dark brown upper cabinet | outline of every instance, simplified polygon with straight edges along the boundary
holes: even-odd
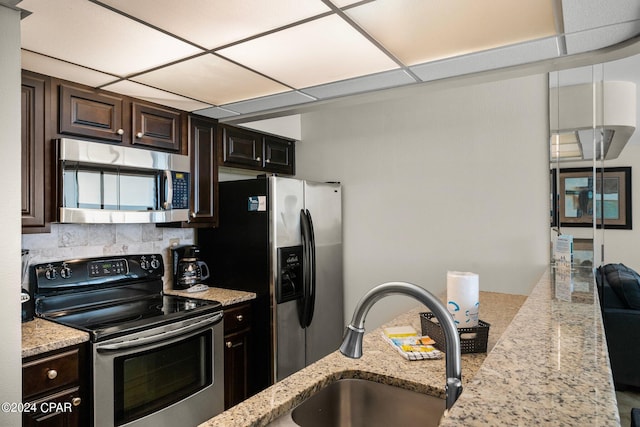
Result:
[[[68,135],[106,142],[128,144],[142,148],[149,148],[186,154],[186,139],[183,135],[187,114],[181,111],[113,93],[68,82],[59,82],[58,123],[60,136]]]
[[[181,149],[181,125],[183,115],[178,111],[146,104],[139,102],[132,102],[132,135],[131,140],[133,144],[179,152]]]
[[[55,204],[56,198],[53,174],[54,158],[54,150],[49,131],[50,121],[50,81],[48,77],[25,71],[22,76],[21,97],[21,191],[22,233],[41,233],[50,231],[50,223],[55,213]]]
[[[245,129],[222,124],[221,138],[222,138],[220,161],[223,166],[240,168],[291,175],[295,174],[295,142],[291,140]]]
[[[266,169],[272,172],[287,174],[291,175],[295,174],[295,154],[294,141],[268,136],[263,137],[265,170]]]
[[[125,134],[123,119],[124,104],[123,97],[115,94],[108,94],[102,91],[61,84],[59,94],[59,130],[60,134],[100,139],[112,142],[122,142]]]
[[[196,116],[189,116],[189,149],[191,160],[191,201],[190,224],[195,227],[217,227],[218,215],[218,175],[217,152],[217,120]]]

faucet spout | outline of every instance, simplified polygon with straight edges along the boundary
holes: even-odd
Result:
[[[373,288],[361,299],[355,309],[351,323],[347,326],[340,350],[343,355],[352,358],[360,358],[362,354],[362,338],[365,332],[364,325],[366,316],[372,306],[381,299],[389,295],[399,294],[409,296],[414,298],[429,308],[438,320],[444,331],[446,351],[445,350],[446,374],[447,378],[445,387],[446,397],[446,409],[450,410],[462,391],[461,372],[461,353],[460,338],[453,320],[443,303],[431,293],[417,285],[405,282],[387,282]]]

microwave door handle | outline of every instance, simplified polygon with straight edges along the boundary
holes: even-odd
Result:
[[[99,353],[104,352],[115,351],[147,345],[167,340],[174,337],[182,335],[201,328],[207,325],[219,322],[223,318],[223,313],[218,313],[205,319],[181,328],[165,332],[160,333],[145,337],[128,341],[121,341],[111,344],[97,345],[96,349]]]
[[[164,172],[165,176],[166,188],[167,189],[166,194],[166,199],[163,204],[163,209],[167,210],[171,209],[172,205],[173,197],[173,183],[172,174],[170,170],[165,170]]]

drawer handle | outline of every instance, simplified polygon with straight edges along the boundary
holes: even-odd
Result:
[[[236,318],[238,322],[242,322],[244,319],[243,315],[239,314],[241,315],[237,315]]]
[[[76,407],[80,405],[82,400],[81,399],[80,397],[74,397],[71,402],[74,407]]]
[[[226,343],[226,347],[229,348],[230,348],[234,345],[233,344],[231,341],[227,341]]]
[[[51,369],[47,371],[47,378],[49,378],[51,380],[55,379],[58,375],[57,371],[53,369]]]

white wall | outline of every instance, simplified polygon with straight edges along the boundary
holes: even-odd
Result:
[[[0,359],[0,402],[21,402],[21,331],[19,294],[20,286],[20,263],[21,197],[19,179],[21,175],[20,112],[20,27],[20,13],[0,4],[0,129],[0,145],[2,152],[0,159],[0,178],[5,183],[2,187],[2,202],[0,206],[0,213],[3,240],[0,246],[0,299],[2,306],[0,313],[1,334]],[[0,412],[0,426],[19,426],[21,422],[20,414]]]
[[[450,88],[434,86],[418,87],[403,98],[302,114],[302,141],[296,146],[298,177],[319,180],[337,180],[343,183],[344,244],[345,254],[345,310],[349,319],[356,303],[367,290],[384,281],[399,280],[414,282],[437,294],[444,294],[447,269],[479,272],[481,290],[521,294],[527,294],[547,266],[549,259],[548,215],[548,85],[546,75]],[[375,305],[368,317],[367,328],[376,326],[416,303],[405,298],[395,297]]]

